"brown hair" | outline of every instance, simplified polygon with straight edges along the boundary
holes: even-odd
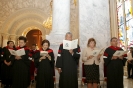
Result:
[[[48,43],[48,46],[50,46],[50,42],[49,41],[45,39],[46,40],[43,40],[41,45],[43,46],[44,43]]]
[[[7,44],[7,45],[11,43],[12,42],[14,45],[14,42],[13,41],[8,41]]]
[[[94,38],[90,38],[88,41],[87,46],[89,47],[90,42],[94,41],[96,47],[96,42]]]
[[[110,40],[111,43],[113,39],[118,39],[116,37],[112,37]]]

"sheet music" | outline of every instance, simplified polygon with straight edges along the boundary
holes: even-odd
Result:
[[[101,50],[93,50],[91,54],[91,55],[96,56],[98,56],[99,55]]]
[[[78,43],[78,39],[76,39],[72,41],[64,40],[63,41],[63,49],[64,49],[68,50],[77,48]]]
[[[9,49],[9,50],[12,55],[19,56],[25,55],[25,51],[23,47],[22,49],[16,50],[17,51],[13,50]]]
[[[45,56],[49,53],[46,51],[41,51],[40,54],[40,56]]]
[[[117,50],[113,55],[114,56],[119,56],[117,57],[124,55],[125,53],[126,55],[128,51]]]

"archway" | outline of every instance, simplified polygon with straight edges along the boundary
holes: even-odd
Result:
[[[27,40],[27,45],[30,49],[32,45],[32,44],[36,44],[39,49],[41,47],[42,37],[42,32],[40,30],[36,29],[33,29],[29,31],[26,35],[28,42]]]

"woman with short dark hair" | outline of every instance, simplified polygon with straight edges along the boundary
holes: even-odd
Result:
[[[9,48],[11,50],[15,50],[14,43],[13,41],[8,41],[7,44],[7,46],[3,48],[2,53],[2,58],[4,59],[2,59],[4,63],[2,65],[2,73],[1,71],[2,79],[2,83],[4,86],[4,88],[9,88],[12,84],[12,77],[11,73],[13,73],[11,71],[13,63],[13,58],[11,58],[11,53],[9,52]]]
[[[35,57],[35,64],[38,70],[37,71],[37,79],[36,82],[37,80],[36,87],[37,88],[54,88],[54,81],[53,77],[54,63],[54,55],[53,50],[49,48],[50,46],[50,42],[47,40],[43,40],[42,43],[42,48],[41,48],[39,53],[38,54],[36,59]],[[45,52],[43,55],[42,53],[44,50]],[[42,55],[40,55],[41,53]]]
[[[13,58],[14,56],[13,71],[13,81],[12,88],[27,88],[29,86],[30,82],[30,68],[29,70],[30,66],[30,60],[28,59],[29,57],[29,50],[26,46],[27,39],[25,38],[27,37],[21,36],[19,38],[19,48],[18,46],[16,50],[20,50],[20,49],[24,48],[25,54],[25,55],[20,56],[14,55]]]

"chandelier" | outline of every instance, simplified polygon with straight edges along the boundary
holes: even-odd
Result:
[[[49,29],[51,30],[52,28],[52,2],[54,1],[51,0],[50,5],[51,8],[50,15],[47,19],[47,21],[46,19],[43,23],[44,28]]]

